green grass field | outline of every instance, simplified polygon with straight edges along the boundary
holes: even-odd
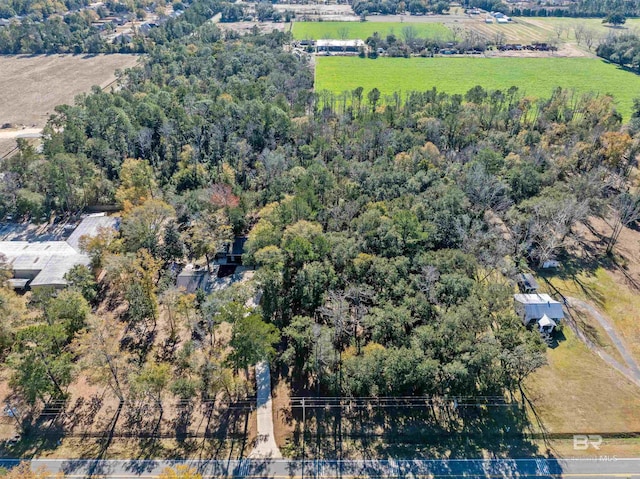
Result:
[[[403,29],[407,27],[412,27],[418,37],[427,38],[438,38],[446,39],[452,32],[441,23],[412,23],[390,22],[370,22],[295,22],[293,25],[293,33],[294,39],[300,40],[307,39],[365,39],[377,32],[383,37],[392,33],[398,36],[402,36]]]
[[[451,93],[464,93],[474,86],[480,85],[488,89],[506,89],[515,85],[528,95],[535,97],[544,97],[549,95],[555,87],[571,88],[580,93],[593,92],[613,95],[618,109],[625,119],[630,118],[634,98],[640,96],[640,76],[619,69],[598,59],[585,58],[380,58],[373,60],[350,57],[317,57],[315,87],[317,91],[328,90],[339,93],[362,86],[367,92],[376,86],[384,96],[397,91],[402,93],[427,90],[433,87]]]

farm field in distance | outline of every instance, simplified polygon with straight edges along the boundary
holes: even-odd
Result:
[[[93,85],[106,86],[115,79],[115,70],[133,67],[138,62],[138,56],[134,55],[112,54],[114,55],[48,55],[26,56],[0,56],[0,83],[3,87],[0,91],[0,125],[9,123],[18,127],[24,126],[42,128],[56,105],[72,103],[75,96],[83,92],[88,92]],[[0,138],[0,156],[13,148],[16,140]]]
[[[445,39],[453,33],[447,27],[440,23],[417,23],[389,22],[324,22],[295,22],[292,29],[295,40],[314,39],[314,40],[327,38],[336,39],[365,39],[377,32],[383,37],[393,33],[397,36],[401,36],[404,28],[411,27],[415,32],[418,37],[427,38],[440,38]]]
[[[596,18],[572,18],[550,17],[515,17],[516,23],[526,24],[546,30],[548,34],[557,37],[556,27],[561,25],[564,29],[560,36],[560,41],[575,41],[573,30],[576,25],[583,25],[588,28],[593,30],[598,37],[605,37],[609,34],[615,34],[637,32],[640,28],[640,18],[630,18],[626,20],[625,24],[619,27],[613,27],[602,23],[602,19]]]
[[[520,43],[527,44],[537,42],[548,42],[557,38],[554,29],[551,25],[542,25],[535,23],[530,23],[528,18],[524,19],[519,18],[508,24],[499,24],[495,23],[487,24],[481,18],[472,19],[474,20],[463,25],[467,28],[474,31],[482,36],[488,41],[494,42],[498,34],[504,35],[504,41],[510,43]]]
[[[381,91],[383,97],[397,91],[403,94],[412,91],[423,91],[433,88],[450,93],[465,93],[474,86],[480,85],[487,89],[507,89],[514,85],[531,97],[546,97],[558,86],[573,89],[579,93],[595,92],[601,94],[613,94],[618,110],[626,120],[630,117],[634,98],[640,90],[640,77],[597,59],[586,58],[379,58],[374,60],[351,57],[318,57],[316,61],[315,84],[316,91],[328,90],[337,93],[352,90],[362,85],[366,93],[375,87]]]
[[[559,44],[568,43],[577,44],[574,32],[575,27],[580,25],[593,32],[596,39],[603,38],[610,34],[616,34],[639,31],[640,27],[640,19],[628,19],[622,27],[612,27],[602,23],[602,19],[594,18],[570,18],[548,17],[513,17],[513,21],[507,24],[499,24],[495,23],[485,24],[483,16],[477,16],[460,24],[465,28],[471,30],[481,35],[489,41],[494,41],[498,34],[504,35],[504,41],[516,43],[551,42]],[[587,50],[586,46],[583,41],[581,47]]]

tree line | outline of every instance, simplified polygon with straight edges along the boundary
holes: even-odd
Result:
[[[60,14],[72,10],[76,10],[85,7],[89,4],[88,0],[41,1],[27,0],[8,0],[0,4],[0,18],[10,18],[17,15],[20,16],[33,15],[38,18],[45,18],[53,14]]]
[[[490,11],[498,11],[517,16],[565,17],[582,18],[605,18],[615,12],[626,17],[635,17],[640,16],[640,5],[636,2],[632,2],[621,0],[579,0],[572,2],[565,6],[552,6],[547,3],[540,3],[535,6],[530,6],[510,5],[500,0],[464,0],[461,5],[470,8],[480,8]]]
[[[372,14],[392,15],[404,13],[419,14],[424,14],[431,12],[439,14],[446,13],[449,9],[449,3],[445,1],[439,1],[411,0],[406,2],[403,0],[355,0],[351,3],[354,13],[365,16]]]
[[[189,9],[183,15],[164,20],[161,28],[154,28],[144,35],[137,29],[130,35],[120,35],[110,40],[94,23],[97,18],[96,12],[87,9],[62,16],[51,16],[41,21],[30,16],[11,22],[8,26],[0,28],[0,54],[48,54],[71,53],[76,54],[143,53],[148,52],[154,45],[163,43],[192,34],[195,29],[223,10],[224,3],[217,0],[198,1],[194,9],[190,8],[191,1],[179,2],[176,7]],[[106,23],[106,32],[115,32],[115,25]],[[118,11],[116,6],[112,4],[111,11]]]
[[[640,37],[633,33],[626,33],[618,35],[611,35],[604,39],[598,46],[596,50],[597,55],[611,62],[630,69],[636,73],[640,73]]]
[[[68,53],[77,54],[86,53],[90,54],[109,53],[143,53],[146,49],[143,38],[134,35],[131,42],[109,42],[92,23],[94,19],[92,12],[86,11],[60,16],[52,16],[43,21],[34,21],[29,17],[13,22],[9,25],[0,29],[0,54],[61,54]],[[111,26],[112,31],[116,28]]]

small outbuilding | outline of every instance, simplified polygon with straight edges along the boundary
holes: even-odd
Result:
[[[178,275],[176,281],[176,286],[187,293],[194,293],[199,290],[209,291],[211,284],[211,276],[205,268],[197,268],[190,264],[189,263]]]
[[[518,275],[517,280],[518,286],[521,292],[526,294],[530,294],[537,293],[539,286],[532,274],[528,273],[522,273]]]
[[[543,333],[550,333],[554,330],[557,325],[555,321],[551,319],[545,314],[538,322],[538,327],[540,332]]]

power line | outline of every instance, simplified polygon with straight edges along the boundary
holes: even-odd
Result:
[[[489,407],[509,407],[517,405],[517,403],[509,402],[502,396],[461,396],[443,397],[421,396],[387,396],[385,397],[290,397],[290,404],[291,408],[340,408],[344,409],[373,408],[413,408],[436,407],[451,403],[455,408],[462,407],[484,406]]]

